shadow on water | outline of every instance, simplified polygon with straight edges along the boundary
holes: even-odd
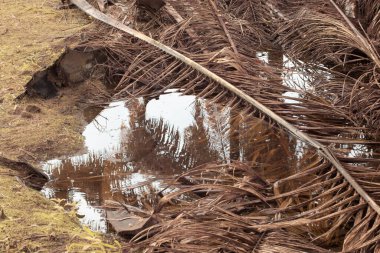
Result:
[[[291,173],[302,165],[308,152],[304,145],[278,129],[270,126],[261,119],[246,115],[192,96],[183,95],[173,90],[156,98],[133,98],[127,101],[113,102],[106,108],[88,108],[84,115],[89,124],[83,132],[87,152],[81,155],[48,161],[44,165],[44,170],[50,176],[50,181],[42,191],[49,198],[66,199],[70,202],[76,202],[79,208],[78,213],[85,216],[80,220],[95,231],[108,232],[104,208],[107,200],[120,201],[136,206],[144,207],[150,193],[156,193],[167,187],[164,179],[171,178],[191,168],[208,162],[217,161],[227,163],[233,160],[245,161],[252,164],[260,175],[268,181],[272,181]]]

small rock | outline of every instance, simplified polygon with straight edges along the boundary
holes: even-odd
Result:
[[[37,107],[39,106],[33,105],[27,105],[25,109],[26,112],[33,113],[39,113],[41,112],[41,108]]]
[[[27,112],[22,112],[21,115],[22,118],[26,118],[29,119],[33,118],[33,115]]]
[[[60,60],[58,64],[59,70],[59,74],[58,74],[61,79],[65,80],[67,84],[76,84],[85,81],[90,76],[91,70],[94,66],[95,62],[94,61],[94,53],[90,52],[82,52],[74,50],[68,50],[63,56]]]

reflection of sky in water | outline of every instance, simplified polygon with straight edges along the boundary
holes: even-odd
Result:
[[[184,141],[184,137],[185,129],[192,125],[194,121],[193,113],[194,109],[195,96],[183,96],[179,93],[169,93],[161,95],[158,100],[152,100],[147,104],[146,109],[146,119],[163,119],[164,123],[169,123],[173,128],[179,132],[180,136],[180,142],[179,149],[183,148]]]
[[[79,220],[83,223],[87,225],[92,229],[96,231],[106,232],[106,221],[103,209],[95,207],[92,207],[92,206],[88,204],[86,197],[86,193],[81,192],[81,189],[77,188],[72,188],[69,192],[69,196],[68,201],[77,203],[77,207],[78,207],[77,213],[85,216]]]
[[[256,57],[260,60],[265,63],[269,63],[268,52],[257,52],[256,55]]]
[[[151,118],[158,119],[162,118],[166,122],[170,122],[171,125],[181,133],[183,133],[186,128],[194,123],[193,113],[193,109],[195,100],[195,96],[182,96],[178,93],[172,93],[168,94],[161,95],[159,100],[151,100],[148,104],[146,110],[146,118],[149,119]]]
[[[103,110],[86,127],[83,133],[86,148],[88,153],[69,157],[63,160],[56,159],[44,163],[44,170],[52,177],[62,176],[58,179],[66,182],[68,189],[60,189],[47,185],[42,192],[49,198],[59,197],[68,199],[69,201],[78,203],[78,213],[86,216],[80,220],[92,229],[105,232],[107,229],[104,210],[100,207],[106,199],[112,198],[114,193],[120,191],[124,194],[132,186],[151,180],[154,176],[149,170],[139,169],[142,165],[128,160],[129,154],[124,154],[124,147],[119,146],[123,143],[122,137],[127,132],[132,135],[136,133],[131,130],[130,120],[135,116],[134,111],[129,111],[125,101],[112,102],[108,107]],[[228,132],[230,125],[230,110],[220,110],[216,104],[209,104],[203,100],[198,100],[198,107],[196,107],[196,101],[195,96],[184,96],[172,89],[170,92],[149,101],[144,112],[145,119],[161,120],[179,133],[179,149],[185,146],[185,138],[188,137],[187,146],[202,153],[205,145],[210,145],[210,156],[216,154],[220,160],[226,161],[230,160],[230,141]],[[285,65],[284,82],[304,82],[305,78],[295,70],[295,65],[287,60],[284,55]],[[113,175],[112,180],[105,181],[111,194],[104,196],[98,195],[105,195],[101,179]],[[295,149],[297,158],[302,157],[304,146],[303,142],[297,142]],[[198,142],[193,137],[199,137],[203,127],[207,142]],[[162,190],[163,186],[158,180],[150,184],[154,190]],[[99,178],[80,184],[81,177],[92,176]],[[257,56],[262,60],[268,62],[268,53],[264,52]],[[63,170],[68,161],[74,168],[73,172]],[[160,150],[154,155],[159,156],[171,155],[165,150]],[[94,164],[93,159],[94,154],[102,160],[101,164]],[[286,92],[289,97],[300,97],[297,92]],[[83,174],[79,167],[83,166],[90,170]],[[136,195],[142,193],[143,188],[133,190]],[[146,134],[140,136],[136,131],[137,138],[147,138]],[[291,99],[284,99],[288,103],[298,103]],[[109,164],[122,163],[120,170],[120,164],[113,167]],[[245,152],[240,151],[240,160]],[[197,118],[195,109],[199,108]],[[156,175],[160,175],[161,171],[157,170]],[[103,168],[93,168],[89,166],[97,166]],[[184,156],[191,156],[185,152]],[[267,143],[272,141],[268,138]],[[166,134],[164,138],[169,138]],[[72,178],[77,178],[77,182]],[[143,99],[138,100],[142,103]],[[139,140],[135,140],[140,144]]]
[[[85,137],[85,145],[89,152],[93,153],[102,152],[106,152],[112,149],[119,148],[120,140],[121,127],[124,122],[128,122],[129,118],[129,110],[124,106],[125,102],[115,102],[110,104],[108,108],[104,109],[89,125],[87,125],[82,135]]]
[[[121,126],[128,126],[129,118],[129,110],[125,106],[125,102],[120,101],[111,103],[108,108],[104,109],[84,130],[83,135],[85,138],[85,145],[90,153],[106,152],[108,153],[112,150],[119,149],[120,142]],[[146,119],[162,119],[183,134],[184,130],[194,122],[192,114],[195,98],[195,96],[183,96],[179,93],[170,93],[161,95],[159,99],[149,101],[146,107]]]
[[[351,150],[349,154],[348,153],[348,157],[354,158],[357,157],[371,157],[372,155],[372,150],[368,149],[370,148],[365,145],[361,144],[354,144],[350,146],[348,145],[347,144],[347,148],[350,148]]]

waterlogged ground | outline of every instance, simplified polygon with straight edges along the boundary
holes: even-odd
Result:
[[[300,161],[304,146],[277,129],[272,129],[260,119],[249,116],[235,114],[228,108],[224,108],[193,96],[185,95],[173,90],[156,98],[137,98],[112,103],[106,108],[89,107],[84,114],[89,123],[83,133],[87,150],[84,154],[47,161],[43,166],[45,172],[49,175],[51,180],[42,191],[49,198],[66,199],[70,202],[76,202],[79,208],[78,212],[82,217],[81,222],[96,231],[108,232],[104,206],[110,200],[139,206],[146,195],[159,192],[166,188],[165,179],[173,178],[186,170],[211,161],[229,162],[233,160],[261,162],[259,173],[269,180],[301,165]],[[263,156],[258,157],[261,152]]]
[[[104,246],[104,237],[82,228],[77,219],[94,231],[109,232],[105,209],[110,200],[144,208],[144,202],[156,193],[176,190],[167,186],[167,179],[171,179],[183,172],[202,164],[213,161],[228,163],[233,159],[249,163],[263,179],[270,181],[289,175],[305,165],[315,154],[303,144],[279,129],[271,126],[259,118],[232,110],[192,96],[184,96],[178,91],[173,90],[154,98],[131,98],[124,101],[112,102],[106,107],[90,106],[83,111],[85,105],[94,101],[100,91],[108,93],[101,82],[91,80],[76,87],[61,90],[58,97],[48,101],[37,99],[27,98],[18,103],[14,100],[23,90],[23,86],[35,72],[51,64],[65,48],[64,38],[91,24],[91,20],[79,10],[73,9],[59,11],[54,8],[61,1],[55,0],[40,1],[34,0],[1,0],[0,8],[0,154],[37,165],[41,160],[43,169],[51,178],[40,194],[22,185],[16,173],[5,166],[0,166],[0,252],[82,252],[86,249],[91,252]],[[257,52],[257,58],[269,65],[282,67],[283,84],[302,91],[312,89],[311,84],[316,78],[329,79],[329,75],[319,70],[299,69],[301,64],[294,63],[281,52]],[[329,147],[347,151],[350,158],[361,157],[378,157],[379,153],[371,146],[359,144],[342,144]],[[299,103],[300,92],[285,92],[284,103]],[[29,104],[40,108],[38,113],[25,113]],[[60,199],[77,204],[79,210],[75,210],[74,205],[66,205]],[[117,243],[112,239],[106,241],[118,250]],[[313,75],[308,75],[308,71],[313,71]],[[314,75],[318,70],[321,76]]]

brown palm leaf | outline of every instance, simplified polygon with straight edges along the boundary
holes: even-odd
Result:
[[[340,147],[335,147],[334,152],[321,144],[335,143],[339,144],[372,143],[367,140],[349,138],[353,132],[359,135],[358,127],[345,111],[335,107],[329,99],[321,98],[310,92],[295,90],[283,85],[280,70],[258,62],[248,43],[253,38],[240,33],[238,24],[222,25],[220,19],[215,18],[215,11],[209,6],[200,6],[192,19],[178,25],[168,24],[163,31],[158,33],[160,39],[173,47],[168,47],[98,12],[81,0],[71,1],[91,15],[158,48],[158,50],[123,34],[97,34],[87,46],[107,49],[111,71],[114,64],[123,70],[116,89],[118,98],[131,94],[158,94],[167,88],[180,88],[187,93],[193,93],[229,107],[258,115],[263,112],[270,120],[293,134],[309,145],[310,154],[305,154],[306,165],[289,175],[283,176],[269,187],[258,177],[252,177],[253,167],[242,164],[208,165],[194,170],[194,176],[202,181],[189,187],[183,187],[178,191],[162,197],[155,212],[166,217],[164,221],[146,230],[134,238],[133,242],[149,238],[136,246],[158,251],[190,252],[197,248],[202,251],[244,252],[257,250],[275,252],[285,248],[290,252],[298,251],[325,252],[323,248],[311,245],[311,241],[326,248],[333,246],[348,252],[375,252],[379,250],[379,192],[378,184],[380,175],[376,167],[371,167],[368,159],[361,157],[352,157]],[[208,176],[203,181],[203,171],[210,172],[216,178],[223,178],[221,182],[207,182]],[[284,103],[285,92],[294,92],[300,96],[291,98],[297,102]],[[184,202],[181,196],[192,193],[197,195],[201,190],[200,198]],[[166,208],[173,200],[182,203],[178,212]],[[278,236],[272,248],[266,245],[273,234],[273,230]],[[188,33],[190,29],[204,35],[193,40]],[[285,243],[280,234],[291,237],[291,243]],[[232,39],[238,51],[230,50]],[[176,8],[175,2],[168,1]],[[239,176],[234,174],[240,169]],[[204,43],[205,48],[198,47]]]

